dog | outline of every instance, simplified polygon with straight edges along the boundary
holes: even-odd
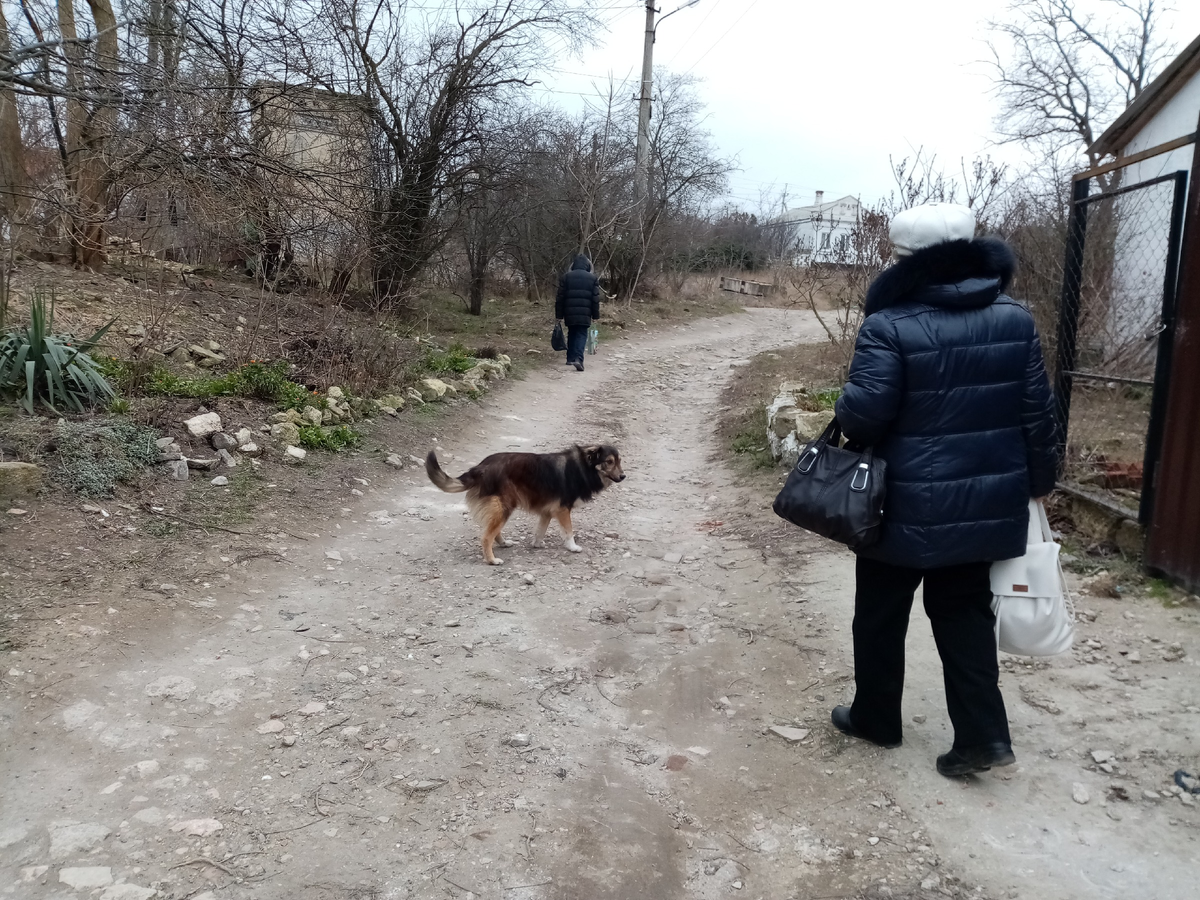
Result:
[[[485,561],[492,566],[503,562],[493,554],[493,545],[498,541],[503,548],[513,545],[502,538],[502,530],[513,512],[522,509],[539,516],[532,547],[542,548],[551,517],[556,519],[565,535],[564,547],[573,553],[583,549],[575,542],[571,511],[576,504],[587,501],[610,485],[624,480],[619,452],[614,446],[600,444],[583,447],[577,445],[558,453],[546,454],[524,453],[501,453],[490,455],[458,478],[449,477],[441,468],[433,450],[426,457],[426,472],[433,484],[446,493],[466,493],[468,507],[473,516],[483,527],[482,546]]]

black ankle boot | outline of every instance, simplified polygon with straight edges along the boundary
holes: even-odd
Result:
[[[863,733],[852,724],[849,706],[837,706],[832,710],[831,717],[832,722],[837,729],[846,735],[870,742],[886,749],[893,749],[901,746],[901,740],[889,741],[878,740]]]
[[[1015,762],[1015,757],[1010,744],[1003,742],[997,742],[963,750],[953,749],[937,757],[937,771],[944,776],[953,777],[986,771],[993,767],[1007,766]]]

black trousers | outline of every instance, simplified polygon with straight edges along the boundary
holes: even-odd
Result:
[[[924,580],[924,602],[943,667],[948,712],[954,728],[954,749],[965,750],[996,742],[1010,743],[1008,721],[998,682],[998,660],[988,562],[924,570],[908,568],[858,557],[856,568],[856,590],[853,629],[856,693],[850,714],[853,726],[867,736],[882,743],[895,743],[902,738],[901,700],[903,691],[905,639],[916,587]]]
[[[567,363],[583,362],[590,325],[569,325],[567,343]]]

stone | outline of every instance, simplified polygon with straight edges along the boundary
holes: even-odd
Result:
[[[773,725],[769,727],[770,732],[782,738],[790,743],[795,743],[806,739],[810,733],[810,729],[798,728],[789,726]]]
[[[110,867],[69,867],[59,870],[59,882],[77,890],[87,890],[106,887],[113,884],[112,876]]]
[[[256,727],[257,733],[265,735],[270,734],[278,734],[285,730],[285,724],[280,720],[276,719],[272,719]]]
[[[386,465],[398,469],[404,469],[404,461],[398,454],[391,454],[384,461]]]
[[[241,449],[254,441],[254,433],[248,428],[243,427],[233,435],[237,443],[237,448]]]
[[[331,560],[338,562],[343,562],[343,557],[339,550],[329,550],[325,552],[325,558]]]
[[[145,689],[145,695],[152,697],[158,697],[181,702],[187,700],[195,690],[196,686],[192,680],[182,676],[165,676],[148,684]]]
[[[186,463],[189,468],[205,471],[216,468],[219,461],[216,457],[212,458],[185,458]]]
[[[447,395],[448,387],[442,380],[435,378],[426,378],[421,381],[418,389],[422,399],[426,402],[434,402],[442,399]]]
[[[682,560],[682,553],[675,551],[667,553],[662,557],[663,561],[669,564],[679,564]]]
[[[183,423],[191,437],[206,438],[222,429],[221,417],[215,412],[208,412],[187,419]]]
[[[296,744],[297,738],[293,735],[286,735],[282,737],[282,745],[285,747],[292,747]]]
[[[239,452],[248,457],[252,457],[252,465],[257,465],[257,461],[253,459],[261,456],[262,450],[255,442],[248,442],[239,448]]]
[[[629,633],[640,634],[648,634],[652,635],[657,633],[657,627],[654,623],[640,622],[630,623],[628,627]]]
[[[182,832],[188,836],[205,837],[222,830],[223,826],[219,821],[211,818],[202,818],[182,821],[171,826],[171,832]]]
[[[677,754],[669,755],[666,761],[665,768],[669,771],[679,771],[683,769],[689,761],[688,757]]]
[[[182,449],[178,443],[172,443],[159,452],[158,462],[169,462],[182,459]]]
[[[303,417],[293,408],[288,410],[274,414],[267,420],[271,424],[276,424],[289,423],[298,425],[306,423]]]
[[[711,752],[709,749],[699,746],[688,747],[686,752],[704,759],[709,756]]]
[[[21,875],[20,881],[23,883],[31,883],[39,880],[43,878],[49,870],[49,865],[39,865],[35,866],[22,867],[20,871]]]
[[[330,386],[326,393],[327,398],[337,401],[341,401],[345,398],[345,394],[341,388],[337,386]]]
[[[1094,762],[1098,764],[1114,761],[1115,758],[1113,752],[1106,750],[1093,750],[1090,754]]]
[[[912,717],[912,721],[916,724],[924,724],[927,720],[927,716],[923,714],[919,714]]]
[[[225,450],[232,450],[238,448],[238,442],[236,437],[223,432],[219,431],[213,433],[210,437],[210,442],[213,448],[218,451]]]
[[[1161,799],[1161,797],[1157,791],[1147,789],[1142,792],[1143,798],[1149,801],[1157,801]]]
[[[316,701],[311,701],[297,712],[304,716],[310,716],[318,714],[326,710],[326,703]]]
[[[102,842],[110,833],[110,828],[100,824],[90,824],[71,821],[57,821],[48,826],[50,841],[49,855],[56,860],[88,852]]]
[[[165,450],[175,444],[174,438],[169,436],[156,439],[155,446],[160,450]]]
[[[396,394],[388,394],[379,398],[378,402],[381,408],[390,408],[394,410],[398,410],[402,409],[405,403],[405,399],[402,395]]]
[[[217,451],[217,453],[219,464],[227,468],[235,468],[238,464],[238,460],[226,449],[221,449]]]
[[[323,416],[322,411],[312,406],[305,406],[301,413],[302,418],[309,424],[316,426],[322,425]]]
[[[1090,793],[1084,785],[1079,783],[1074,783],[1072,790],[1072,799],[1077,803],[1083,805],[1087,804],[1090,800]]]
[[[334,677],[338,683],[343,683],[347,684],[356,682],[357,678],[355,675],[347,671],[341,671]]]
[[[522,578],[523,582],[528,585],[533,585],[535,582],[535,576],[531,573],[523,573]]]
[[[415,388],[407,388],[406,395],[409,400],[419,407],[425,405],[425,403],[420,392],[419,393]]]
[[[156,889],[124,883],[109,886],[100,894],[100,900],[149,900],[159,894]]]
[[[514,748],[525,748],[531,746],[531,739],[529,735],[525,733],[515,733],[508,738],[505,743]]]
[[[300,439],[300,433],[299,426],[293,422],[283,422],[273,424],[271,428],[271,437],[286,445],[294,445],[298,443]]]
[[[1115,527],[1113,534],[1113,541],[1117,546],[1121,553],[1127,556],[1141,556],[1145,543],[1145,533],[1143,527],[1132,519],[1124,518],[1119,521]]]
[[[198,344],[194,344],[187,347],[187,351],[190,356],[196,359],[196,364],[205,367],[211,367],[225,360],[225,356],[217,350],[213,350]]]
[[[217,487],[223,487],[228,486],[229,482],[228,478],[224,475],[213,478],[210,482],[211,485]]]
[[[170,478],[177,481],[188,481],[189,467],[187,461],[183,459],[177,459],[167,462],[167,471]]]

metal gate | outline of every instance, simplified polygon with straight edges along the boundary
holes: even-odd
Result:
[[[1189,173],[1182,170],[1159,178],[1093,192],[1094,178],[1082,177],[1075,181],[1070,213],[1058,331],[1055,374],[1064,482],[1108,492],[1115,508],[1126,508],[1143,524],[1150,522],[1155,503],[1156,471],[1161,453],[1175,321],[1176,289]]]
[[[1181,583],[1194,592],[1200,592],[1200,152],[1194,150],[1191,182],[1194,187],[1187,199],[1175,309],[1172,323],[1175,339],[1168,365],[1170,389],[1166,394],[1161,457],[1157,467],[1156,497],[1145,549],[1145,564],[1151,571]]]

